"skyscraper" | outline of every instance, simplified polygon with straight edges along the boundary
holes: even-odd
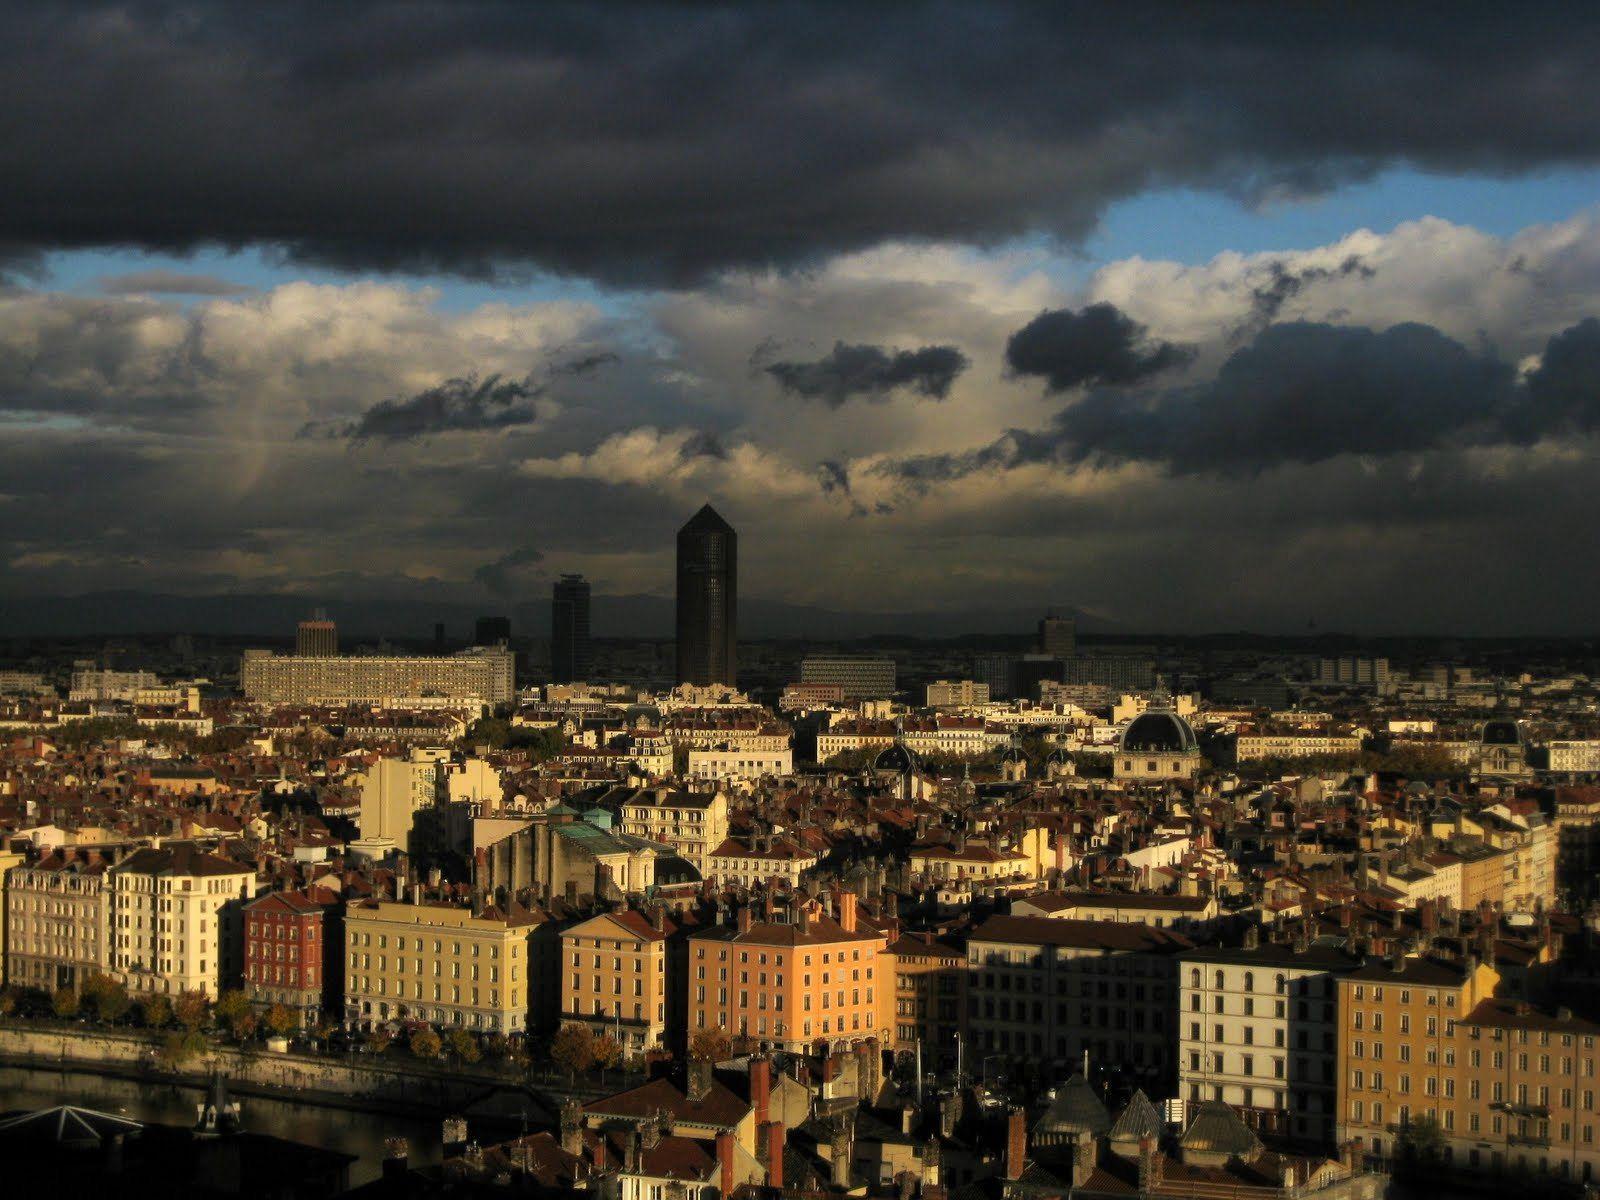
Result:
[[[296,655],[302,657],[332,657],[338,655],[336,624],[327,618],[323,610],[317,609],[312,619],[300,621],[297,628]]]
[[[1062,615],[1058,609],[1050,609],[1038,624],[1038,649],[1041,654],[1056,658],[1070,658],[1075,652],[1075,619],[1069,615]]]
[[[717,683],[736,686],[736,616],[737,535],[731,526],[707,503],[684,525],[677,535],[676,672],[678,682],[702,685]]]
[[[491,646],[510,641],[511,636],[510,618],[502,616],[479,616],[475,622],[474,645]]]
[[[588,681],[593,672],[594,663],[590,619],[590,585],[582,575],[564,574],[553,586],[551,654],[552,678],[557,683]]]

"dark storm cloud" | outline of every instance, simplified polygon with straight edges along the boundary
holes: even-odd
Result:
[[[8,118],[0,129],[0,241],[29,247],[267,245],[296,258],[349,268],[494,274],[536,267],[636,283],[688,279],[728,265],[792,264],[898,237],[993,242],[1034,230],[1080,238],[1110,203],[1154,186],[1212,188],[1252,201],[1318,191],[1404,161],[1430,171],[1499,173],[1595,162],[1600,149],[1600,31],[1592,12],[1570,5],[1474,6],[1469,20],[1453,5],[1277,6],[1163,7],[1113,20],[1106,5],[520,5],[435,2],[404,5],[34,4],[7,4],[0,67]]]
[[[884,461],[874,469],[916,492],[985,471],[1042,462],[1146,462],[1161,465],[1174,475],[1257,473],[1288,464],[1313,464],[1344,455],[1385,457],[1457,446],[1529,443],[1542,437],[1590,433],[1600,427],[1600,322],[1591,317],[1550,339],[1539,367],[1520,382],[1512,365],[1486,351],[1473,351],[1429,325],[1409,323],[1383,330],[1310,323],[1273,325],[1225,361],[1214,380],[1199,386],[1151,392],[1101,388],[1061,410],[1050,427],[1036,431],[1011,429],[988,445],[962,452]]]
[[[824,358],[808,362],[778,361],[763,368],[787,392],[805,399],[822,399],[836,409],[854,397],[883,401],[896,389],[907,388],[932,399],[945,399],[954,380],[970,363],[961,350],[949,345],[928,346],[913,350],[889,350],[875,345],[839,343]]]
[[[843,464],[835,460],[825,460],[817,464],[818,485],[824,496],[838,493],[848,497],[851,493],[851,487],[848,470]]]
[[[1005,352],[1008,369],[1018,375],[1043,377],[1051,391],[1060,391],[1087,384],[1130,385],[1193,360],[1194,347],[1148,340],[1146,329],[1108,302],[1100,302],[1076,311],[1062,309],[1043,312],[1008,339]]]
[[[255,289],[213,275],[182,273],[161,269],[147,270],[101,277],[99,285],[101,291],[110,295],[166,294],[200,296],[228,296],[252,293]]]
[[[1345,258],[1337,268],[1309,267],[1294,271],[1281,260],[1272,260],[1267,268],[1269,277],[1266,282],[1252,288],[1251,298],[1252,310],[1249,318],[1235,334],[1236,339],[1270,324],[1275,320],[1285,304],[1296,296],[1309,284],[1335,278],[1357,276],[1363,279],[1372,279],[1376,274],[1376,269],[1365,263],[1359,255],[1352,254]]]
[[[492,430],[533,423],[539,415],[537,401],[544,389],[527,380],[505,380],[493,374],[481,380],[474,377],[456,377],[409,397],[387,400],[374,405],[354,421],[334,428],[333,434],[358,442],[367,440],[404,441],[444,432]]]
[[[476,568],[473,574],[474,580],[498,596],[512,595],[517,589],[521,568],[541,563],[545,557],[542,552],[530,546],[524,546],[513,550],[488,563]]]
[[[604,366],[611,365],[621,362],[620,355],[610,351],[598,351],[583,354],[574,358],[557,362],[550,367],[551,376],[582,376],[591,374]]]
[[[679,449],[678,461],[686,463],[699,458],[708,458],[721,461],[727,459],[728,453],[725,444],[716,433],[709,431],[699,431],[687,438]]]

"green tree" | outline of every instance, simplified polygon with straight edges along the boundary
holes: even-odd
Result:
[[[131,1008],[131,1001],[125,985],[111,976],[101,973],[90,977],[84,984],[83,998],[100,1021],[110,1024],[121,1020]]]
[[[436,1061],[442,1050],[442,1039],[430,1026],[421,1026],[412,1032],[410,1039],[410,1050],[416,1058],[426,1061]]]
[[[251,1002],[242,990],[234,989],[222,993],[213,1007],[213,1016],[234,1038],[241,1038],[246,1035],[241,1031],[247,1019],[253,1017]]]
[[[450,1048],[463,1063],[476,1063],[481,1057],[481,1052],[476,1039],[470,1032],[463,1028],[456,1028],[451,1030],[449,1037]]]
[[[550,1057],[557,1066],[568,1072],[569,1078],[575,1080],[576,1074],[588,1070],[593,1063],[594,1039],[592,1032],[585,1024],[569,1023],[562,1026],[553,1037],[550,1047]]]
[[[52,993],[51,1000],[52,1011],[59,1018],[66,1019],[77,1015],[82,1000],[76,990],[63,987]]]
[[[161,1062],[173,1070],[179,1070],[187,1063],[202,1055],[206,1049],[205,1038],[197,1031],[190,1031],[185,1033],[175,1032],[168,1034],[158,1050],[158,1056]]]
[[[719,1028],[703,1028],[695,1031],[690,1040],[689,1049],[690,1058],[695,1061],[716,1063],[727,1059],[731,1053],[731,1043],[726,1033]]]
[[[212,1004],[207,995],[200,991],[185,991],[180,994],[173,1006],[173,1014],[180,1026],[190,1032],[196,1032],[205,1026],[211,1014]]]
[[[170,1024],[173,1019],[173,1007],[171,1002],[165,995],[154,995],[144,999],[140,1006],[142,1023],[147,1027],[153,1029],[160,1029]]]
[[[1424,1116],[1409,1120],[1402,1127],[1397,1141],[1400,1157],[1409,1167],[1421,1169],[1435,1165],[1442,1159],[1446,1144],[1445,1136],[1437,1119]]]
[[[276,1036],[285,1037],[292,1033],[299,1025],[299,1019],[295,1013],[282,1004],[273,1004],[266,1012],[265,1023],[269,1032]]]

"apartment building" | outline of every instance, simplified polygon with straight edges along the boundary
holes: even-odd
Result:
[[[964,1033],[968,976],[966,951],[962,946],[928,932],[903,933],[889,948],[893,957],[895,978],[894,1050],[914,1052],[920,1048],[929,1069],[955,1059],[957,1043]]]
[[[1249,937],[1242,948],[1206,948],[1183,955],[1178,963],[1178,1095],[1191,1103],[1218,1099],[1236,1109],[1255,1130],[1331,1147],[1336,1134],[1338,1069],[1337,979],[1361,964],[1332,938],[1302,946],[1264,943]]]
[[[925,704],[927,708],[968,707],[984,705],[990,703],[990,689],[988,683],[972,680],[939,680],[925,686]]]
[[[450,656],[358,656],[280,655],[264,650],[247,650],[241,662],[240,681],[245,697],[258,702],[281,704],[388,704],[411,697],[442,697],[491,705],[511,703],[515,700],[513,651],[503,647],[476,647]]]
[[[789,747],[772,751],[757,751],[727,747],[702,750],[692,749],[688,751],[686,777],[695,780],[752,780],[767,776],[785,776],[793,773],[793,753]]]
[[[244,991],[252,1001],[263,1006],[281,1004],[299,1014],[304,1025],[312,1025],[319,1017],[327,1001],[339,993],[337,976],[342,960],[339,927],[332,919],[332,905],[319,902],[303,892],[275,892],[260,897],[244,906]]]
[[[817,900],[805,900],[795,907],[791,921],[757,920],[748,907],[741,909],[735,923],[718,925],[689,936],[687,1029],[721,1028],[764,1049],[806,1050],[822,1040],[834,1045],[881,1034],[893,1025],[894,969],[885,931],[859,917],[855,894],[842,890],[836,897],[837,915],[829,915]]]
[[[779,880],[793,888],[798,886],[803,874],[820,862],[820,853],[805,848],[790,838],[779,835],[758,835],[749,837],[725,839],[710,855],[704,873],[704,878],[723,885],[736,884],[747,886]]]
[[[214,997],[235,984],[242,974],[242,905],[252,897],[255,885],[255,870],[186,842],[138,850],[108,871],[111,891],[112,967],[132,993],[174,995],[195,990]]]
[[[622,803],[620,810],[620,832],[670,846],[704,875],[710,854],[728,838],[728,800],[721,790],[697,792],[662,787],[638,791]]]
[[[813,656],[802,659],[800,671],[802,685],[835,685],[842,688],[845,701],[891,697],[896,691],[896,663],[891,659],[844,656]]]
[[[585,1024],[597,1035],[612,1035],[630,1056],[665,1046],[671,1002],[667,940],[677,930],[660,905],[646,913],[631,909],[597,915],[561,932],[561,1021]]]
[[[1057,1069],[1090,1060],[1127,1064],[1146,1075],[1151,1091],[1172,1078],[1177,958],[1194,949],[1192,941],[1172,931],[1141,925],[1003,915],[989,917],[968,937],[967,1030],[975,1052],[1056,1064]]]
[[[32,865],[17,865],[4,872],[5,979],[10,985],[48,990],[80,989],[89,978],[110,968],[111,894],[106,875],[110,860],[97,852],[62,848],[53,851]]]
[[[1234,745],[1236,761],[1243,762],[1269,758],[1288,758],[1330,756],[1347,756],[1359,754],[1362,748],[1362,738],[1353,731],[1338,728],[1298,729],[1256,727],[1237,732]]]
[[[476,915],[470,908],[444,904],[367,901],[346,908],[344,939],[344,1009],[348,1027],[369,1027],[392,1019],[413,1018],[444,1027],[459,1027],[480,1032],[519,1033],[527,1029],[532,971],[530,936],[542,918],[517,904],[504,909],[492,905]]]

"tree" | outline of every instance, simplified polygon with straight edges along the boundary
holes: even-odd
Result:
[[[267,1011],[264,1021],[269,1032],[276,1036],[286,1037],[298,1027],[299,1019],[295,1013],[282,1004],[273,1004]]]
[[[236,1039],[246,1036],[244,1027],[252,1014],[250,1001],[242,990],[234,989],[223,993],[214,1006],[213,1015],[218,1022],[225,1026]],[[253,1021],[248,1022],[253,1026]]]
[[[593,1063],[594,1039],[592,1032],[586,1025],[569,1023],[562,1026],[551,1041],[550,1056],[557,1066],[567,1071],[573,1081],[579,1072],[587,1071]]]
[[[436,1061],[442,1051],[442,1040],[431,1026],[421,1026],[412,1032],[410,1039],[410,1050],[416,1058],[426,1061]]]
[[[370,1031],[366,1039],[366,1043],[370,1052],[380,1054],[386,1051],[394,1040],[393,1035],[386,1027],[379,1026]]]
[[[52,1010],[58,1018],[65,1019],[75,1016],[79,1011],[81,1000],[77,990],[64,987],[55,991],[51,997]]]
[[[131,1007],[131,1002],[125,985],[111,976],[101,973],[90,977],[85,983],[83,989],[83,999],[92,1009],[99,1020],[106,1023],[114,1023],[122,1019]]]
[[[165,995],[154,995],[144,999],[141,1004],[141,1021],[147,1028],[160,1029],[170,1024],[173,1018],[173,1007],[171,1002]]]
[[[173,1014],[180,1025],[189,1032],[196,1032],[204,1026],[211,1014],[211,1003],[207,995],[200,991],[185,991],[180,994],[173,1006]]]
[[[13,1015],[16,1011],[18,1003],[18,989],[8,986],[0,990],[0,1017],[8,1017]]]
[[[1401,1159],[1413,1168],[1423,1168],[1437,1163],[1442,1157],[1446,1140],[1438,1120],[1425,1116],[1407,1121],[1402,1127],[1397,1141]]]
[[[510,1044],[505,1035],[498,1033],[492,1033],[485,1039],[484,1049],[488,1057],[496,1059],[503,1059],[507,1057],[510,1051]]]
[[[689,1042],[689,1055],[693,1061],[716,1063],[724,1060],[731,1055],[731,1043],[726,1033],[719,1028],[703,1028],[695,1031]]]
[[[604,1034],[593,1040],[592,1055],[594,1063],[600,1070],[603,1082],[605,1071],[620,1061],[623,1053],[621,1045],[610,1034]]]
[[[203,1036],[196,1031],[184,1033],[174,1032],[167,1035],[158,1052],[159,1059],[172,1070],[179,1070],[187,1063],[205,1052],[206,1044]]]
[[[462,1063],[476,1063],[481,1057],[481,1053],[475,1037],[465,1029],[459,1027],[451,1030],[449,1037],[450,1047]]]

